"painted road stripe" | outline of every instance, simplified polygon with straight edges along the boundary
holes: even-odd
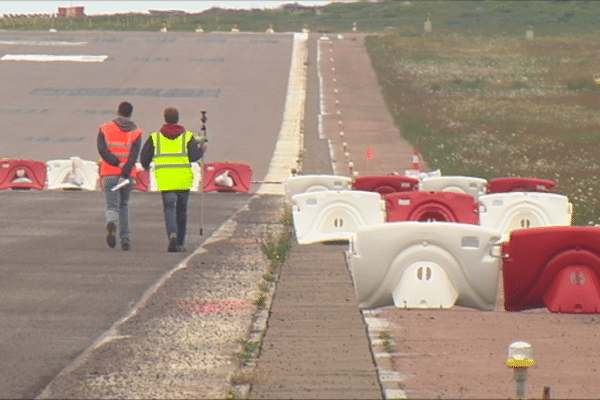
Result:
[[[102,62],[109,56],[105,55],[58,55],[36,54],[7,54],[0,58],[0,60],[5,61],[35,61],[39,62],[58,61],[83,62]]]
[[[89,42],[81,42],[59,41],[30,41],[12,40],[7,41],[0,41],[0,44],[11,45],[27,45],[50,46],[80,46],[85,45]]]
[[[292,57],[283,121],[274,153],[264,182],[282,182],[291,175],[292,168],[298,167],[297,160],[303,145],[303,139],[302,130],[304,118],[304,108],[306,93],[306,83],[307,77],[305,67],[308,57],[308,33],[295,33],[292,51]],[[285,195],[285,190],[283,184],[263,183],[256,193],[261,194]]]

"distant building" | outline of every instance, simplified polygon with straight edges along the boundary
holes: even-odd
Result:
[[[84,10],[84,6],[74,6],[70,7],[58,7],[57,16],[60,17],[84,17],[85,15]]]

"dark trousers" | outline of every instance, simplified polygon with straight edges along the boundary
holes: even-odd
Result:
[[[178,191],[162,191],[162,196],[166,229],[167,235],[168,236],[176,235],[178,240],[178,246],[182,247],[185,245],[187,230],[188,202],[189,194],[190,190],[180,190]]]

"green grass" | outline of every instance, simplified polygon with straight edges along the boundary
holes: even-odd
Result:
[[[282,265],[286,260],[291,250],[293,233],[291,225],[287,219],[287,217],[283,217],[283,221],[288,221],[284,224],[282,221],[283,229],[275,238],[270,231],[266,231],[266,239],[259,244],[261,251],[269,262],[268,272],[271,274],[275,273],[278,267]]]
[[[597,2],[570,1],[566,2],[544,1],[514,2],[492,1],[404,1],[337,3],[310,9],[293,11],[281,9],[269,10],[235,10],[213,9],[200,13],[177,15],[124,14],[109,16],[93,16],[74,18],[4,18],[0,20],[0,29],[31,30],[46,30],[51,29],[66,30],[157,31],[164,26],[173,31],[194,31],[199,24],[206,31],[230,31],[234,24],[242,31],[263,32],[272,24],[277,32],[298,31],[305,27],[320,32],[350,32],[355,22],[362,32],[377,32],[401,30],[407,35],[421,36],[424,20],[430,16],[434,32],[446,30],[451,34],[455,32],[464,33],[485,28],[485,35],[512,35],[516,31],[524,31],[530,25],[536,30],[536,36],[553,36],[574,32],[595,31],[598,24],[597,16],[600,6]]]
[[[259,296],[253,303],[254,304],[260,309],[264,308],[268,299],[269,295],[265,293],[261,293]]]
[[[251,341],[244,339],[238,339],[237,342],[243,347],[243,351],[247,352],[248,353],[252,353],[256,351],[260,346],[260,342],[258,341]]]
[[[403,136],[418,148],[431,168],[441,170],[444,175],[472,175],[489,179],[502,176],[530,176],[554,180],[557,184],[556,191],[567,195],[574,206],[574,223],[578,225],[600,224],[600,202],[595,194],[600,190],[600,100],[596,80],[600,71],[589,58],[600,51],[593,34],[567,34],[559,30],[554,37],[548,36],[526,40],[524,35],[507,32],[493,37],[485,27],[466,31],[447,28],[425,37],[412,36],[398,32],[368,37],[366,43],[389,109]]]

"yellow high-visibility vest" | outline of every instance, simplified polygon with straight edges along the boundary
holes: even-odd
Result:
[[[187,151],[187,143],[193,138],[193,131],[186,131],[174,139],[169,139],[159,132],[150,132],[155,149],[153,158],[154,168],[154,175],[159,191],[183,190],[191,189],[193,182],[193,174]]]

